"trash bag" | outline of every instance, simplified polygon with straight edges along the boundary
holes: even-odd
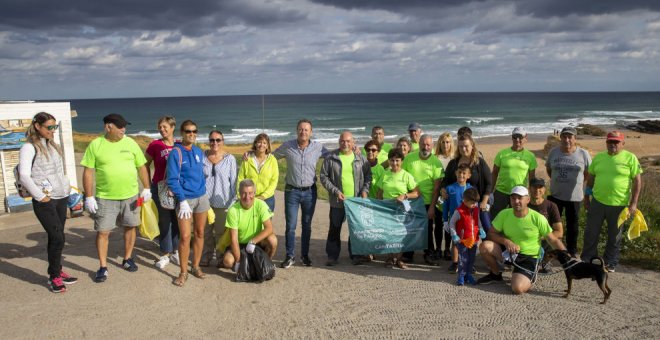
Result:
[[[250,259],[251,257],[245,249],[241,249],[240,254],[240,264],[238,270],[236,274],[236,282],[251,282],[255,280],[256,274]]]
[[[214,224],[216,216],[214,210],[211,208],[210,208],[207,213],[207,224],[212,225],[210,224]]]
[[[260,246],[256,246],[254,251],[251,255],[252,265],[255,271],[256,275],[256,281],[259,282],[270,280],[275,276],[275,266],[268,255],[266,253]]]
[[[141,236],[146,238],[152,240],[159,235],[158,217],[157,208],[153,200],[149,200],[148,202],[144,203],[141,208],[141,223],[139,227],[139,232]]]

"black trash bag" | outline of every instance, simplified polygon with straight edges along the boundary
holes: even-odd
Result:
[[[257,275],[254,267],[251,262],[251,256],[247,253],[245,249],[241,249],[240,254],[240,264],[238,270],[236,274],[236,282],[251,282],[256,280]]]
[[[256,246],[254,251],[251,255],[251,264],[256,274],[255,281],[260,282],[271,280],[275,275],[275,266],[268,255],[266,253],[260,246]]]

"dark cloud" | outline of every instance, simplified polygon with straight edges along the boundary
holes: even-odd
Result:
[[[232,23],[244,23],[255,26],[264,26],[295,23],[306,19],[306,15],[298,10],[287,9],[275,4],[256,6],[247,1],[233,0],[204,0],[182,1],[144,0],[91,1],[87,0],[53,1],[31,0],[0,0],[0,30],[69,30],[83,34],[86,27],[88,32],[101,31],[144,30],[178,30],[187,35],[195,36],[204,34]]]

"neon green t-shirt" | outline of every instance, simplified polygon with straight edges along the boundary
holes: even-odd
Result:
[[[394,173],[389,169],[384,171],[383,175],[377,183],[378,187],[383,190],[383,199],[393,199],[401,195],[409,192],[417,186],[417,184],[413,176],[403,169],[396,173]]]
[[[85,167],[95,169],[96,187],[96,197],[112,200],[122,200],[130,198],[138,194],[137,168],[145,164],[146,160],[143,153],[138,145],[132,138],[125,136],[120,140],[116,142],[110,142],[103,135],[93,140],[86,149],[80,164]]]
[[[377,196],[378,188],[377,184],[378,182],[382,177],[385,171],[385,170],[382,165],[378,164],[370,168],[372,169],[371,170],[372,176],[372,181],[368,196],[370,198],[376,198]]]
[[[342,166],[342,172],[341,176],[342,184],[342,192],[346,198],[354,197],[354,181],[353,166],[353,162],[355,158],[355,154],[351,152],[347,155],[341,154],[340,152],[339,156]]]
[[[420,158],[419,152],[411,152],[405,159],[403,163],[402,168],[411,174],[415,180],[423,196],[426,205],[430,204],[435,183],[435,181],[440,179],[444,176],[442,164],[438,158],[431,154],[428,159],[424,160]]]
[[[388,160],[388,155],[389,151],[393,148],[392,144],[388,143],[383,143],[383,144],[379,153],[377,157],[378,163],[381,164],[386,161]],[[363,146],[362,150],[362,154],[366,157],[366,151]]]
[[[606,152],[598,153],[593,159],[587,171],[595,177],[593,192],[594,198],[605,205],[616,206],[628,206],[632,187],[632,179],[642,173],[641,166],[637,158],[633,153],[624,150],[615,155],[610,155]]]
[[[537,168],[537,164],[535,156],[533,153],[526,149],[519,151],[514,151],[509,147],[498,152],[494,160],[494,164],[499,167],[499,172],[496,185],[496,190],[509,195],[513,187],[518,185],[527,186],[528,184],[528,174],[530,170],[534,170]]]
[[[411,148],[410,153],[412,153],[419,150],[419,143],[416,143],[411,141]]]
[[[541,245],[541,239],[553,231],[546,218],[541,214],[529,208],[528,213],[525,217],[521,218],[516,217],[512,208],[508,208],[503,210],[497,214],[496,218],[492,222],[492,226],[499,232],[503,233],[504,236],[520,247],[520,253],[527,256],[538,257],[539,252]]]
[[[247,243],[263,230],[263,223],[272,217],[273,213],[269,209],[268,205],[263,201],[255,199],[252,207],[248,209],[243,208],[240,201],[235,202],[227,211],[226,228],[235,229],[238,231],[238,240],[239,244],[245,244]]]

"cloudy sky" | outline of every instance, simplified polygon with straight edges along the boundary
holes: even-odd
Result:
[[[0,99],[61,99],[119,97],[300,93],[475,91],[660,91],[660,0],[428,0],[180,0],[67,0],[59,1],[27,0],[0,0]]]

